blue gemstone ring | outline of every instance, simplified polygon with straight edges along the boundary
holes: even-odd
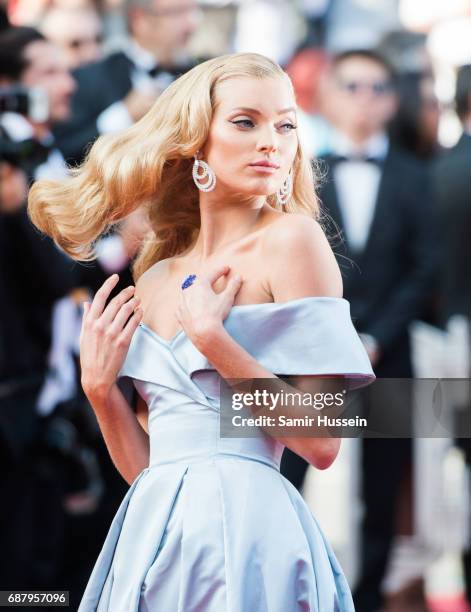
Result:
[[[195,274],[191,274],[187,276],[181,286],[182,289],[185,289],[192,285],[195,279],[196,279],[196,275]]]

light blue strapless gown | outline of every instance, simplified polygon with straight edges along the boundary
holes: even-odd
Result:
[[[354,610],[349,587],[330,546],[299,492],[278,470],[284,445],[264,433],[256,438],[221,438],[219,434],[219,374],[182,331],[168,342],[142,323],[135,332],[118,381],[126,395],[133,384],[149,406],[150,463],[134,480],[117,511],[82,598],[78,612],[328,612]],[[268,370],[279,375],[347,375],[359,377],[359,385],[374,380],[370,363],[351,321],[348,301],[340,298],[306,297],[287,302],[234,306],[223,324],[229,333]]]

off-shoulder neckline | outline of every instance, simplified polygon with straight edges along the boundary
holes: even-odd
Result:
[[[280,302],[262,302],[258,303],[233,305],[226,319],[231,316],[233,311],[250,308],[256,309],[262,307],[268,307],[273,309],[286,307],[310,300],[321,301],[331,301],[344,303],[344,302],[348,303],[346,299],[332,296],[307,296]],[[165,339],[153,329],[142,321],[138,326],[147,332],[158,341],[167,346],[171,346],[182,336],[187,337],[183,327],[170,339]]]

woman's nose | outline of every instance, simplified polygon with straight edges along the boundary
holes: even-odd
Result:
[[[257,147],[259,151],[274,151],[278,149],[277,134],[272,130],[268,129],[264,131],[259,140],[258,147]]]

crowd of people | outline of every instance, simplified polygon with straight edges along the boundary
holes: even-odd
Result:
[[[69,258],[30,224],[26,205],[29,186],[33,180],[63,177],[82,161],[98,136],[126,128],[144,116],[159,95],[173,80],[204,59],[191,53],[189,43],[201,24],[201,8],[192,0],[129,0],[125,3],[78,1],[0,3],[0,428],[0,529],[3,548],[0,558],[1,589],[69,589],[72,605],[77,604],[114,513],[127,488],[108,457],[98,426],[81,388],[78,352],[82,302],[90,298],[112,272],[121,275],[113,294],[132,284],[132,262],[150,228],[141,209],[108,230],[95,244],[96,260],[78,263]],[[456,111],[464,132],[456,145],[448,150],[439,144],[440,105],[435,94],[433,71],[424,47],[414,39],[416,62],[398,61],[406,39],[385,38],[377,48],[350,48],[334,54],[325,51],[323,14],[305,14],[306,37],[285,64],[298,96],[298,134],[316,166],[323,221],[343,273],[344,297],[350,302],[352,317],[378,378],[410,379],[414,374],[410,334],[410,323],[421,319],[444,329],[453,314],[471,318],[471,299],[465,264],[471,256],[467,219],[471,214],[471,174],[466,167],[471,150],[471,65],[461,66],[456,79]],[[397,533],[414,533],[413,475],[414,447],[411,438],[366,438],[361,441],[361,487],[362,511],[357,581],[352,587],[358,612],[427,610],[422,575],[413,576],[402,592],[387,598],[382,588]],[[308,465],[286,448],[281,472],[301,490]],[[384,410],[411,412],[412,398],[391,395]],[[471,552],[463,551],[466,599],[471,606]],[[456,441],[471,464],[471,446],[466,438]]]

